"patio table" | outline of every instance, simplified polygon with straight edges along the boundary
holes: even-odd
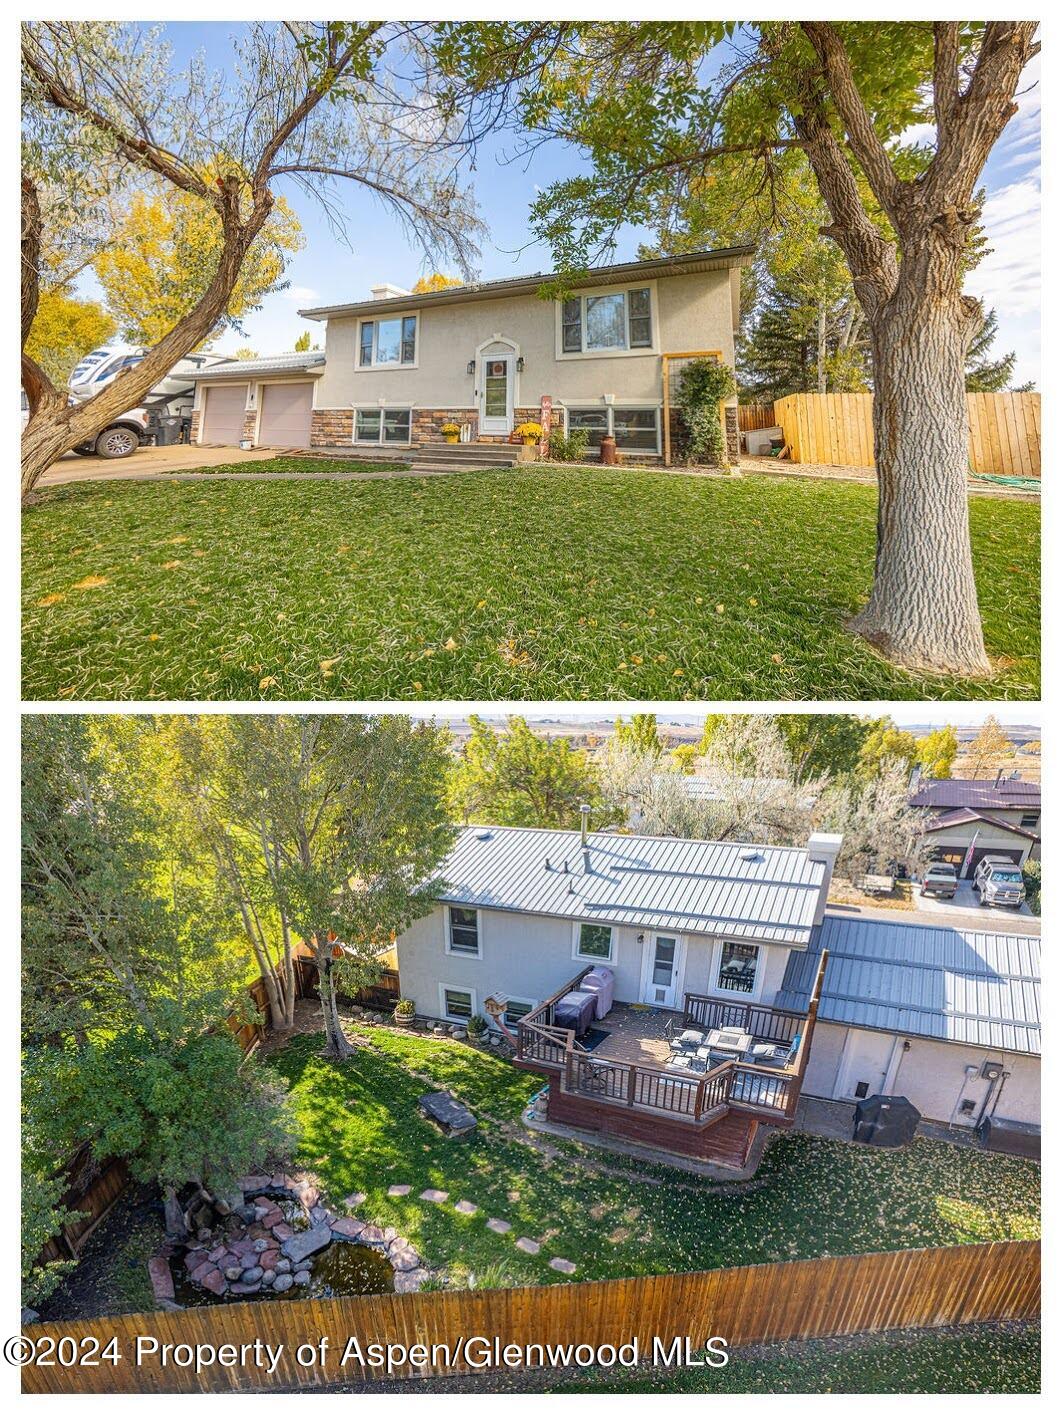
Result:
[[[740,1031],[735,1028],[724,1028],[711,1030],[705,1039],[705,1045],[712,1051],[732,1054],[739,1057],[744,1056],[754,1043],[752,1035]]]

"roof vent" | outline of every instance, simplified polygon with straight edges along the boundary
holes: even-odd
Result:
[[[476,839],[482,841],[487,841],[492,839],[492,831],[485,829],[476,832]]]
[[[762,860],[763,856],[757,849],[747,849],[742,851],[740,857],[742,861],[751,862],[757,862]]]

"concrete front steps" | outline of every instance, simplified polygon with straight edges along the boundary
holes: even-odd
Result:
[[[515,467],[520,460],[520,448],[516,444],[480,442],[450,444],[439,442],[425,442],[414,445],[408,454],[413,469],[419,471],[466,470]]]

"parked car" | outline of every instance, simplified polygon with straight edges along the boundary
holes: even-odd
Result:
[[[958,886],[958,875],[954,865],[942,862],[936,862],[928,866],[920,882],[920,895],[950,899],[954,897]]]
[[[1021,870],[1010,858],[998,855],[986,855],[979,863],[974,874],[973,887],[978,894],[980,905],[999,905],[1019,908],[1025,899],[1025,886]]]

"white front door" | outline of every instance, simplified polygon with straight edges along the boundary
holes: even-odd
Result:
[[[679,965],[679,938],[674,935],[657,934],[652,936],[649,942],[643,982],[642,1002],[651,1005],[672,1008],[676,1004]]]
[[[511,355],[484,356],[480,384],[480,433],[487,435],[509,435],[513,429],[513,360]]]
[[[883,1093],[893,1053],[895,1038],[887,1034],[851,1028],[848,1032],[839,1069],[835,1095],[837,1100],[854,1100]]]

